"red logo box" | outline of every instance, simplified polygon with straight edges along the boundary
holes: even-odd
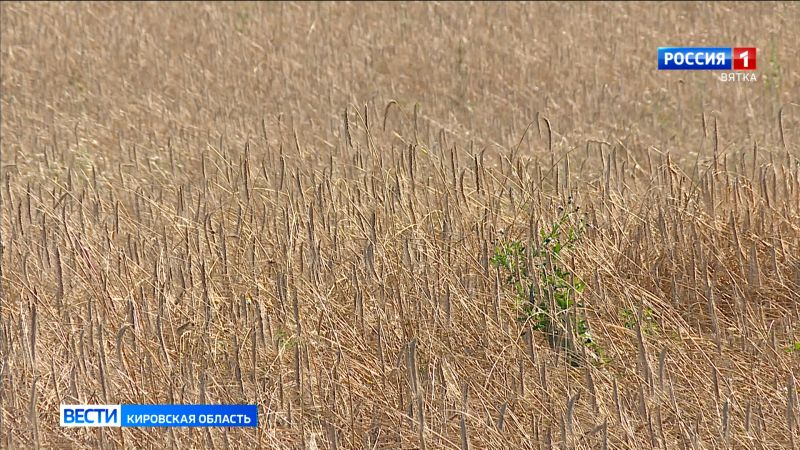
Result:
[[[757,64],[756,48],[733,48],[733,70],[742,70],[747,71],[752,70],[756,70]]]

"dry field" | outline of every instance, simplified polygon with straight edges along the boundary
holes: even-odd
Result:
[[[154,4],[3,3],[0,207],[0,448],[130,448],[477,449],[800,448],[800,8],[796,3],[638,4]],[[258,429],[63,429],[58,426],[59,403],[256,403],[260,413]],[[669,45],[758,46],[758,82],[726,82],[709,72],[657,72],[656,48]]]

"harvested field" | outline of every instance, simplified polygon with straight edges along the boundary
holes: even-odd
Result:
[[[341,4],[325,3],[1,3],[0,218],[0,448],[126,448],[481,449],[800,448],[800,32],[798,3]],[[158,403],[259,404],[259,428],[60,428],[59,404],[152,404]],[[658,46],[757,46],[757,82],[720,82],[719,73],[656,71]]]

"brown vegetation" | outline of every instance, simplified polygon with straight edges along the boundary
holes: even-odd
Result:
[[[192,447],[255,448],[788,448],[800,446],[800,347],[800,251],[799,10],[797,4],[116,4],[2,3],[2,165],[0,183],[0,448]],[[577,345],[574,365],[529,321],[519,320],[521,306],[501,269],[490,262],[498,244],[517,241],[533,248],[571,199],[588,225],[584,236],[559,263],[587,285],[573,314],[585,317],[597,347]],[[66,403],[257,403],[261,414],[259,429],[63,429],[58,426],[58,405]],[[667,45],[758,46],[758,82],[724,83],[710,72],[656,72],[656,47]]]

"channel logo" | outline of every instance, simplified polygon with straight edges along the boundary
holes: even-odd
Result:
[[[753,71],[757,69],[757,55],[756,48],[750,47],[739,47],[735,48],[725,47],[658,47],[658,70],[724,70]]]
[[[60,405],[60,427],[120,427],[121,405]]]
[[[60,405],[60,426],[65,427],[258,427],[258,416],[257,405],[196,405],[163,404],[159,405]]]

